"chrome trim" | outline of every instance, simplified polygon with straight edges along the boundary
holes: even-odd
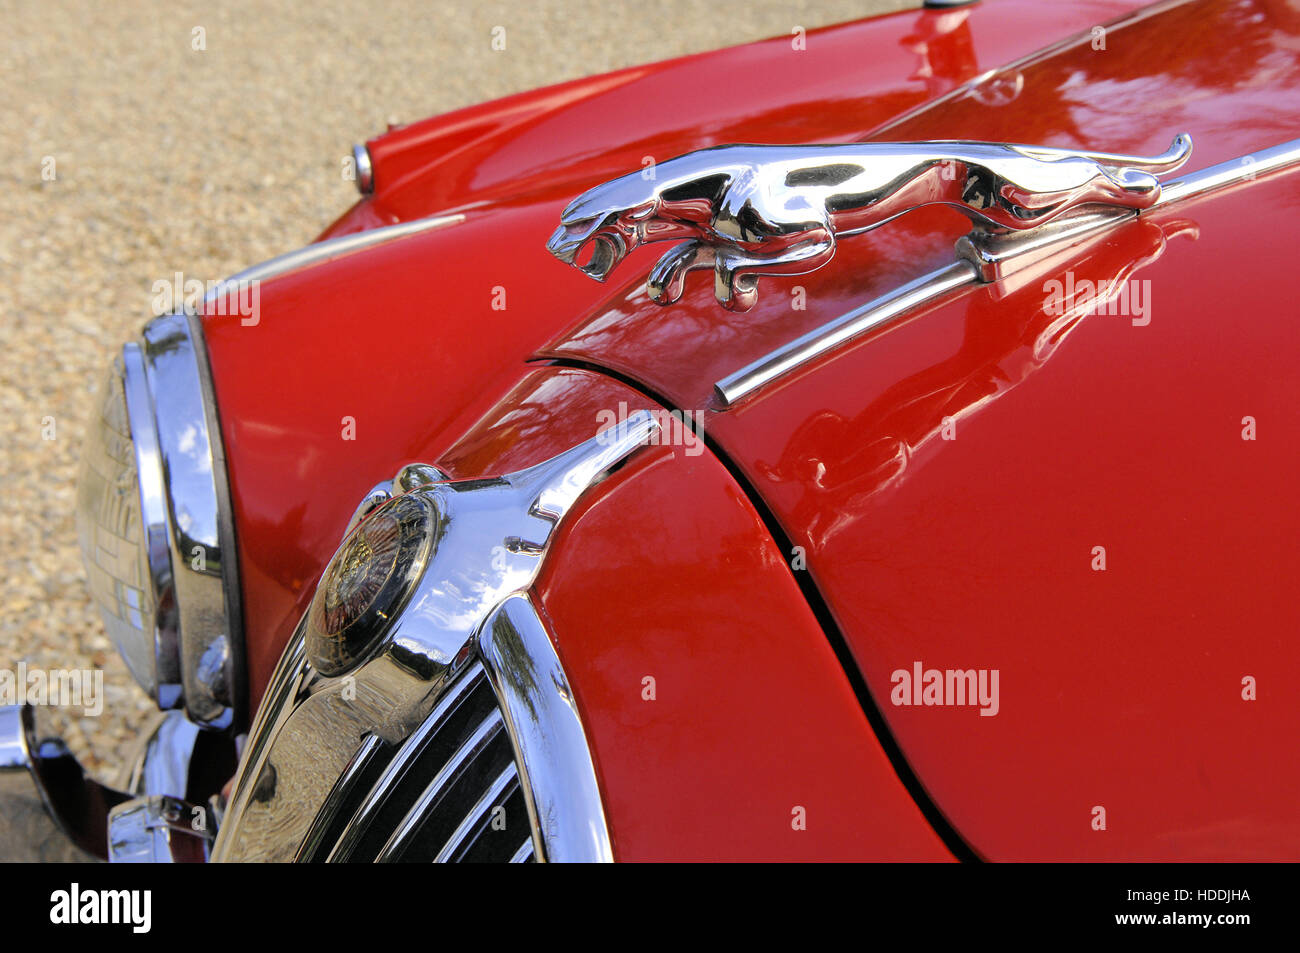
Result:
[[[1004,232],[977,228],[956,243],[958,262],[921,277],[838,318],[773,351],[715,383],[714,392],[721,409],[728,409],[773,382],[864,332],[886,324],[964,285],[996,282],[1085,241],[1103,231],[1146,214],[1282,170],[1300,168],[1300,138],[1196,171],[1161,185],[1158,198],[1145,210],[1088,205],[1030,230]]]
[[[60,739],[44,736],[37,724],[38,712],[31,704],[0,706],[0,861],[84,862],[107,857],[106,822],[108,811],[127,796],[102,784],[86,772]]]
[[[1293,165],[1300,164],[1300,139],[1294,139],[1275,146],[1219,163],[1169,182],[1165,186],[1159,200],[1152,206],[1153,210],[1247,181],[1253,181],[1265,175]]]
[[[503,717],[499,709],[495,707],[441,767],[381,849],[376,860],[385,863],[395,858],[406,845],[428,812],[459,777],[468,763],[494,740],[504,727]]]
[[[211,633],[181,631],[181,670],[187,716],[204,728],[229,728],[237,718],[246,721],[248,713],[242,589],[235,526],[224,439],[202,320],[195,313],[186,314],[192,344],[211,461],[209,477],[215,497],[216,533],[221,545],[216,569],[222,581],[227,630],[225,639]],[[172,502],[179,526],[184,524],[188,514],[189,498],[172,488]],[[190,453],[184,430],[167,437],[163,443],[176,442],[176,454],[183,458]],[[182,608],[182,619],[200,620],[199,614]],[[214,573],[213,555],[210,550],[207,557],[208,574]],[[192,576],[199,571],[193,566],[192,550],[186,569]],[[215,612],[199,625],[215,625]]]
[[[391,225],[378,227],[317,242],[300,249],[286,253],[252,266],[221,281],[208,290],[203,299],[205,305],[232,291],[237,291],[243,286],[255,281],[265,281],[291,272],[321,264],[346,255],[413,235],[465,222],[466,216],[463,212],[423,218]]]
[[[142,734],[133,755],[128,761],[123,772],[121,790],[132,795],[170,795],[183,798],[188,790],[190,762],[200,729],[179,711],[158,712]]]
[[[165,710],[183,703],[189,718],[201,726],[219,729],[231,726],[242,691],[242,618],[233,526],[222,444],[199,319],[182,312],[160,316],[146,324],[140,341],[125,344],[122,354],[125,392],[138,476],[145,551],[158,613],[154,630],[156,661],[154,682],[144,686]]]
[[[466,815],[464,819],[434,858],[434,862],[441,863],[450,862],[471,832],[477,827],[499,802],[509,795],[513,787],[518,785],[519,778],[517,766],[512,762],[494,779],[487,790]]]
[[[360,739],[371,733],[400,749],[393,764],[403,761],[429,730],[449,685],[453,692],[461,674],[472,669],[478,633],[497,608],[530,586],[540,568],[556,526],[586,490],[607,471],[651,439],[659,427],[653,415],[644,411],[535,467],[494,478],[430,483],[412,478],[409,494],[420,494],[436,508],[435,544],[423,573],[402,609],[386,620],[367,656],[345,675],[328,677],[313,669],[304,650],[305,622],[300,623],[275,674],[243,755],[212,857],[217,860],[293,860],[355,755]],[[500,669],[505,656],[489,655],[483,661],[496,676],[507,724],[516,724],[527,737],[521,757],[530,776],[548,781],[540,789],[541,823],[553,824],[548,791],[555,785],[536,759],[567,751],[567,741],[538,747],[537,729],[523,725],[523,716],[512,711],[511,678]],[[367,798],[379,797],[401,768],[390,765]],[[537,671],[551,674],[555,664],[542,658]],[[571,726],[561,725],[564,739],[572,737]],[[400,495],[380,508],[402,503]]]
[[[127,801],[112,808],[108,816],[108,860],[112,863],[200,863],[208,860],[214,832],[208,829],[206,818],[211,816],[207,806],[197,806],[176,797],[162,796],[145,796]],[[202,811],[205,819],[203,828],[196,830],[193,825],[197,811]]]
[[[936,300],[954,289],[977,283],[975,268],[966,262],[958,262],[929,273],[857,308],[775,350],[717,382],[714,387],[715,397],[722,408],[728,409],[773,381],[862,334],[892,321],[908,312]]]
[[[575,698],[546,628],[528,597],[514,594],[499,607],[483,627],[478,647],[503,709],[534,828],[536,857],[553,862],[608,862],[614,859],[594,765]]]
[[[143,621],[150,628],[142,634],[152,642],[152,664],[142,658],[134,658],[130,645],[119,643],[118,648],[127,659],[129,668],[147,694],[166,710],[180,704],[182,692],[179,659],[178,616],[171,590],[170,534],[168,524],[167,490],[148,374],[140,343],[130,342],[123,346],[121,357],[122,380],[135,465],[140,507],[142,557],[146,566],[155,617]],[[150,647],[140,646],[146,654]]]
[[[374,173],[372,161],[367,147],[363,144],[357,144],[352,147],[352,155],[354,163],[355,181],[358,192],[363,195],[368,195],[374,192]]]
[[[1019,231],[1039,227],[1079,207],[1094,203],[1128,209],[1147,209],[1160,197],[1159,176],[1178,169],[1192,153],[1191,135],[1181,133],[1163,154],[1148,157],[1015,144],[951,140],[803,145],[725,145],[695,151],[660,163],[650,181],[639,171],[608,181],[583,193],[566,207],[546,247],[556,258],[601,281],[634,249],[643,243],[684,240],[662,256],[647,278],[648,296],[663,306],[678,301],[689,271],[713,269],[717,301],[728,310],[746,312],[755,305],[760,275],[795,276],[815,271],[833,259],[839,239],[873,230],[918,207],[946,204],[967,215],[978,228]],[[579,255],[590,248],[590,262],[579,263]]]
[[[476,663],[454,680],[451,686],[441,694],[434,709],[421,725],[408,736],[359,806],[346,826],[344,833],[327,857],[330,862],[346,861],[351,857],[360,839],[368,830],[372,821],[409,769],[413,761],[422,753],[431,737],[444,725],[447,718],[464,698],[485,679],[481,664]],[[297,853],[298,860],[305,857],[309,847],[310,836]]]
[[[290,703],[299,688],[306,669],[305,659],[306,651],[301,620],[270,678],[261,706],[248,733],[240,761],[241,766],[246,763],[254,765],[259,769],[263,766],[266,746],[269,739],[268,730],[274,715]]]

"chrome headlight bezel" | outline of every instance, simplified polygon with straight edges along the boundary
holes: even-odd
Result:
[[[165,710],[183,705],[189,719],[212,730],[229,728],[244,708],[242,615],[233,520],[220,427],[199,317],[175,312],[150,320],[138,341],[126,343],[109,374],[119,376],[135,470],[133,487],[117,486],[116,491],[137,494],[132,513],[139,521],[138,579],[144,589],[138,599],[149,615],[139,627],[121,624],[111,608],[100,603],[114,637],[141,687]],[[78,510],[83,552],[90,573],[100,571],[93,548],[102,510],[115,504],[87,492],[84,475]],[[109,426],[102,419],[91,426]],[[115,580],[128,590],[131,583]]]

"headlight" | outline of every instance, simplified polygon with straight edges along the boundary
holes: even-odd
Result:
[[[91,595],[101,609],[107,629],[137,681],[164,709],[183,704],[191,720],[211,728],[229,727],[242,701],[242,634],[232,522],[221,441],[198,318],[171,313],[148,323],[139,342],[128,343],[111,367],[89,430],[78,496],[78,529]]]
[[[143,533],[141,490],[127,412],[123,357],[115,360],[98,398],[98,413],[89,426],[78,493],[78,527],[89,592],[101,610],[107,630],[137,682],[166,709],[179,701],[179,677],[174,650],[175,620],[174,605],[160,610],[148,556],[149,544]],[[138,349],[127,357],[138,361]]]

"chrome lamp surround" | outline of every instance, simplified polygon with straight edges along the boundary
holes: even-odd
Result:
[[[471,830],[481,826],[507,786],[521,788],[531,829],[509,845],[514,859],[600,861],[613,859],[596,776],[577,705],[539,610],[526,594],[544,560],[556,527],[590,485],[652,438],[659,424],[643,410],[622,423],[537,466],[496,478],[452,481],[430,465],[412,465],[366,494],[322,580],[348,572],[338,587],[346,595],[366,591],[374,601],[356,600],[347,624],[331,623],[322,637],[317,608],[307,610],[275,671],[244,750],[212,856],[224,861],[399,860],[435,804],[443,804],[475,749],[504,730],[513,761],[454,814],[455,832],[435,843],[431,859],[457,859]],[[412,785],[413,769],[462,696],[482,697],[483,679],[491,688],[492,709],[429,781]],[[401,529],[402,545],[358,545],[374,520]],[[368,547],[382,564],[403,568],[372,574],[357,564]],[[406,528],[423,524],[432,537],[423,549],[410,541]],[[413,571],[391,554],[395,549],[422,553]],[[327,645],[330,632],[346,633],[347,652]],[[349,619],[371,620],[369,633],[357,632]]]
[[[78,522],[92,593],[104,614],[106,625],[137,680],[163,710],[181,706],[194,723],[209,729],[228,729],[242,705],[242,621],[232,519],[223,448],[201,327],[194,315],[172,312],[148,322],[139,341],[127,343],[110,373],[97,430],[92,431],[79,491]]]
[[[374,190],[374,174],[372,161],[367,147],[362,144],[355,144],[352,149],[356,185],[358,192],[364,196],[371,194]]]

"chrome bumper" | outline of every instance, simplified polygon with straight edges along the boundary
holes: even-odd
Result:
[[[0,862],[170,861],[205,861],[215,830],[208,807],[189,805],[184,800],[189,761],[199,731],[178,712],[161,713],[145,736],[126,773],[123,790],[104,785],[88,774],[60,739],[45,736],[40,727],[40,710],[30,705],[0,707]]]

